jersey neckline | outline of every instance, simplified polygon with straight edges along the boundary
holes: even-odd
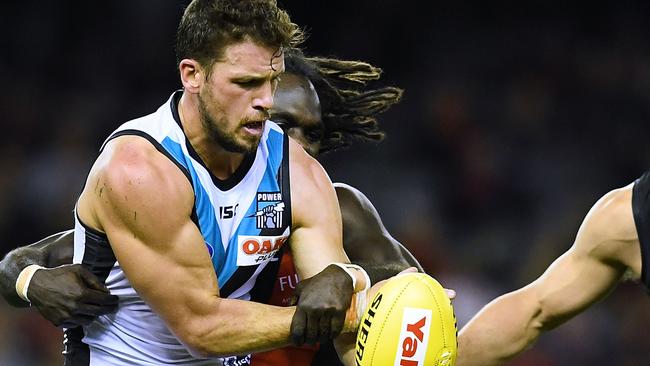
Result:
[[[186,146],[191,157],[201,164],[205,168],[216,187],[223,191],[229,190],[235,187],[246,175],[252,166],[255,160],[257,149],[252,153],[246,154],[240,165],[231,176],[224,180],[221,179],[215,176],[200,157],[191,144],[186,135],[183,128],[178,110],[178,106],[184,90],[176,90],[172,96],[170,103],[172,114],[175,121],[183,132]]]

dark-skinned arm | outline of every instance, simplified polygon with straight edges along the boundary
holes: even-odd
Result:
[[[18,307],[26,307],[31,305],[19,297],[15,289],[15,283],[21,271],[26,267],[33,264],[42,266],[47,268],[36,271],[29,285],[28,295],[32,305],[38,309],[42,316],[57,326],[69,327],[86,324],[93,320],[96,316],[112,312],[117,305],[117,297],[109,294],[105,286],[90,272],[79,265],[71,265],[74,250],[73,239],[73,230],[67,230],[47,237],[33,244],[15,249],[7,254],[0,264],[0,293],[10,305]]]
[[[334,183],[342,215],[343,229],[343,246],[351,261],[362,266],[370,276],[372,283],[388,278],[409,267],[416,267],[420,272],[424,272],[422,267],[408,250],[404,246],[391,236],[383,224],[378,212],[367,197],[357,189],[343,183]]]

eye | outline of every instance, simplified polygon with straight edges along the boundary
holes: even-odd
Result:
[[[291,128],[290,124],[289,123],[285,118],[281,117],[277,117],[272,115],[270,119],[272,121],[275,123],[280,127],[286,132],[287,130]]]
[[[234,81],[235,84],[245,89],[249,89],[257,87],[261,85],[264,81],[265,80],[259,80],[255,79],[253,80],[248,80]]]

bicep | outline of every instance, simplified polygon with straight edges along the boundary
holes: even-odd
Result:
[[[118,262],[135,290],[166,322],[174,332],[185,327],[184,321],[204,314],[206,304],[212,304],[217,294],[216,276],[200,231],[190,218],[194,201],[193,188],[179,169],[142,140],[132,140],[124,139],[122,144],[117,140],[107,147],[108,163],[98,164],[98,172],[92,172],[87,185],[79,200],[77,213],[81,221],[105,232]]]
[[[180,225],[160,229],[166,237],[153,238],[125,228],[114,227],[107,230],[107,235],[120,265],[132,285],[138,293],[167,323],[172,329],[176,329],[194,317],[206,314],[210,312],[205,306],[218,295],[217,279],[201,235],[194,223],[189,219]]]
[[[322,167],[314,160],[306,155],[300,146],[292,148],[292,152],[301,155],[296,158],[292,157],[293,164],[291,169],[293,226],[290,242],[292,253],[299,276],[304,279],[311,277],[320,272],[332,262],[349,262],[342,245],[342,239],[341,216],[337,198],[331,182]]]

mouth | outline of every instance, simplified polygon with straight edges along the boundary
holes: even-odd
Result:
[[[253,135],[261,135],[264,129],[264,122],[266,121],[251,121],[242,125],[243,128],[249,133]]]

